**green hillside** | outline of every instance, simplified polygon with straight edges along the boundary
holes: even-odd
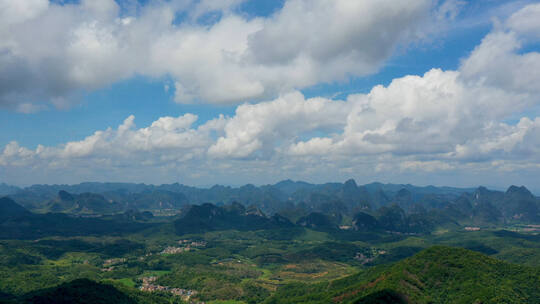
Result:
[[[87,279],[78,279],[70,282],[64,283],[55,287],[39,290],[17,297],[5,294],[0,294],[0,303],[11,304],[18,304],[22,303],[31,304],[130,304],[177,304],[184,303],[179,297],[171,297],[165,294],[153,293],[155,294],[145,293],[117,284],[113,284],[110,282],[97,282]]]
[[[515,265],[498,260],[479,253],[460,248],[435,246],[390,266],[384,266],[328,283],[314,285],[294,284],[285,286],[278,290],[272,298],[268,299],[266,303],[383,303],[385,298],[400,299],[408,303],[540,303],[540,273],[538,269]]]

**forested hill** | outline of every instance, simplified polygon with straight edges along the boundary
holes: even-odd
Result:
[[[172,302],[169,298],[156,294],[145,293],[131,289],[125,288],[125,286],[115,284],[111,281],[101,282],[97,282],[87,279],[78,279],[62,284],[56,287],[39,290],[20,296],[16,296],[5,294],[0,294],[0,303],[11,304],[96,304],[165,304],[177,303],[180,304],[180,300]]]
[[[376,267],[364,272],[331,282],[311,285],[307,284],[291,284],[278,289],[277,293],[264,303],[278,303],[282,304],[305,303],[419,303],[540,303],[540,270],[507,263],[479,253],[460,248],[436,246],[389,266]]]

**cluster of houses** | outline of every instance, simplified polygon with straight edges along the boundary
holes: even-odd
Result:
[[[368,258],[370,257],[368,257],[362,253],[358,252],[355,256],[354,258],[359,261],[362,265],[372,262],[375,258],[375,257]]]
[[[178,254],[184,252],[190,251],[192,249],[189,247],[175,247],[169,246],[160,252],[160,254]]]
[[[163,292],[167,292],[181,297],[183,301],[189,301],[191,297],[196,295],[198,291],[187,289],[177,288],[173,288],[166,286],[159,285],[155,284],[157,278],[158,277],[154,276],[149,277],[142,277],[142,284],[139,290],[147,292],[154,292],[158,291]],[[196,302],[200,304],[204,304],[204,302]]]
[[[185,252],[192,250],[192,248],[199,248],[206,247],[206,242],[204,241],[194,241],[186,239],[183,239],[178,241],[179,247],[170,246],[166,247],[163,251],[160,252],[160,254],[177,254]]]
[[[186,239],[182,239],[184,240],[179,240],[177,244],[182,245],[189,248],[190,247],[194,247],[198,248],[202,247],[206,247],[207,243],[204,241],[194,241]]]
[[[103,262],[103,267],[111,266],[121,264],[126,262],[126,258],[111,258],[113,259],[108,259]]]
[[[353,257],[363,265],[371,262],[381,255],[385,255],[387,253],[385,250],[373,249],[371,251],[372,255],[373,256],[369,257],[360,252],[356,253],[355,257]]]
[[[108,259],[103,262],[103,268],[100,270],[103,272],[108,272],[114,270],[117,265],[121,264],[126,262],[126,258],[115,258],[111,259]]]
[[[527,225],[527,227],[523,229],[523,231],[528,232],[540,232],[540,225]]]

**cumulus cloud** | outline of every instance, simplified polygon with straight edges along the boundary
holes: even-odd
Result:
[[[216,1],[212,0],[195,1],[183,0],[150,3],[131,14],[124,12],[114,0],[84,0],[79,3],[62,5],[44,0],[0,0],[0,105],[17,109],[19,104],[50,104],[60,107],[69,105],[80,94],[138,75],[173,78],[176,102],[237,103],[248,100],[273,97],[285,92],[323,82],[331,82],[345,79],[349,76],[362,76],[376,71],[398,45],[405,45],[422,36],[420,26],[435,20],[434,1],[418,0],[403,2],[373,0],[363,1],[335,0],[287,0],[281,10],[268,17],[247,18],[233,9],[243,1],[239,0]],[[196,22],[198,18],[212,12],[219,12],[220,17],[210,25]],[[189,17],[179,23],[175,16],[185,12]]]
[[[343,118],[350,109],[350,105],[342,101],[335,101],[323,98],[314,98],[306,100],[301,93],[291,93],[272,101],[259,103],[254,105],[246,104],[239,106],[234,117],[229,119],[224,129],[224,136],[218,138],[217,142],[209,148],[209,155],[216,157],[247,157],[258,151],[269,153],[276,152],[277,146],[283,139],[290,141],[304,132],[315,130],[330,130],[345,126]]]
[[[359,75],[370,73],[385,59],[389,56],[398,41],[416,38],[418,22],[425,18],[432,5],[427,1],[412,1],[406,4],[393,1],[326,1],[322,0],[308,1],[295,0],[286,2],[284,8],[273,17],[265,20],[262,28],[248,37],[248,55],[256,61],[270,66],[307,65],[306,67],[299,66],[300,70],[311,68],[313,72],[324,71],[324,75],[314,75],[328,81],[341,77],[348,73]],[[307,78],[305,82],[311,82]]]
[[[147,155],[157,154],[161,157],[166,154],[166,158],[171,160],[178,159],[187,160],[194,157],[198,154],[203,153],[212,140],[212,131],[218,130],[222,128],[224,118],[222,117],[209,121],[197,128],[191,128],[199,117],[190,113],[177,117],[162,117],[152,123],[149,127],[136,129],[134,122],[135,117],[131,116],[125,119],[123,123],[116,129],[109,128],[103,131],[98,131],[80,141],[70,142],[57,149],[58,155],[66,159],[105,157],[115,156],[123,158],[127,163],[139,157],[143,158]]]
[[[525,153],[532,157],[536,152],[538,145],[537,141],[524,135],[535,131],[537,118],[531,119],[524,117],[515,125],[503,122],[521,115],[539,115],[526,111],[540,105],[540,92],[537,85],[540,80],[540,54],[536,52],[520,53],[522,44],[531,41],[509,21],[508,26],[497,28],[483,39],[457,71],[445,71],[434,69],[421,76],[408,76],[393,80],[388,87],[376,86],[367,94],[350,95],[347,102],[355,105],[348,117],[344,132],[334,137],[314,138],[291,145],[290,153],[306,155],[320,153],[321,150],[348,154],[391,153],[397,156],[414,155],[419,158],[430,158],[437,157],[445,159],[482,160],[498,157],[507,158]],[[530,5],[519,11],[509,19],[536,11],[537,5]],[[527,31],[531,30],[532,22],[527,22]]]
[[[118,39],[118,32],[124,25],[117,21],[118,6],[113,0],[83,1],[78,5],[70,5],[60,6],[43,1],[31,0],[17,1],[1,0],[0,6],[5,14],[14,16],[0,22],[0,105],[12,105],[45,102],[54,103],[65,100],[81,89],[91,90],[132,75],[134,70],[131,64],[135,61],[128,51],[130,47]]]
[[[540,30],[538,5],[527,6],[493,29],[463,61],[457,70],[432,69],[423,75],[410,75],[395,79],[387,86],[374,86],[369,93],[349,95],[344,101],[325,98],[306,98],[298,91],[280,94],[277,98],[254,104],[245,103],[237,107],[233,116],[222,116],[195,126],[198,117],[188,113],[178,117],[162,117],[146,127],[136,128],[133,116],[129,117],[117,128],[98,131],[84,139],[53,147],[40,146],[33,150],[19,146],[16,142],[9,143],[0,154],[0,166],[7,168],[38,168],[45,170],[62,167],[80,167],[89,164],[96,168],[131,170],[150,168],[158,174],[202,180],[237,175],[252,178],[267,176],[285,177],[326,176],[330,172],[384,176],[385,172],[408,174],[412,172],[485,172],[521,170],[538,170],[540,162],[540,116],[535,110],[540,104],[540,92],[536,84],[540,83],[540,53],[523,51],[523,46],[536,41],[533,28]],[[273,66],[283,66],[289,50],[284,49],[282,54],[270,51],[257,61]],[[219,26],[238,26],[246,21],[236,16],[230,16],[203,33],[223,37],[213,32],[223,30]],[[292,8],[286,8],[268,20],[252,20],[254,27],[268,29],[260,35],[273,35],[267,22],[279,23],[283,13]],[[200,40],[200,36],[196,35],[181,42],[165,37],[163,43],[199,45],[213,40]],[[194,94],[184,82],[180,82],[187,95]],[[518,24],[515,16],[530,16]],[[175,65],[183,60],[181,56],[170,60]],[[306,5],[300,1],[292,1],[289,5]],[[333,57],[316,53],[308,56]],[[246,41],[246,48],[257,39]],[[232,42],[231,48],[239,46]]]
[[[530,36],[535,38],[540,39],[540,34],[537,29],[540,27],[540,20],[537,18],[540,13],[540,4],[535,5],[529,5],[520,10],[512,15],[506,22],[506,26],[512,30],[524,35]]]

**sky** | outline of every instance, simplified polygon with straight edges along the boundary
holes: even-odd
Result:
[[[290,179],[320,183],[354,178],[358,183],[381,182],[467,187],[483,185],[501,190],[515,183],[540,194],[540,1],[377,0],[71,0],[0,0],[0,183],[20,185],[110,181],[204,185],[265,184]]]

